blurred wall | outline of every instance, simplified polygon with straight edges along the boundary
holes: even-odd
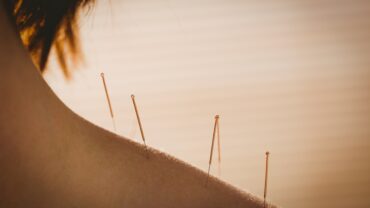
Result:
[[[213,116],[219,113],[222,148],[221,176],[215,162],[211,173],[240,188],[259,196],[263,196],[264,154],[266,150],[271,151],[268,199],[274,203],[286,207],[370,207],[370,1],[346,1],[342,0],[308,1],[280,0],[276,1],[219,0],[112,0],[109,4],[105,1],[98,1],[97,5],[81,22],[86,64],[74,74],[73,80],[66,82],[58,70],[52,68],[46,75],[47,81],[64,102],[76,112],[94,123],[111,130],[112,126],[99,73],[105,72],[116,117],[118,133],[141,142],[130,97],[131,92],[136,95],[148,144],[188,162],[206,171],[212,134]]]

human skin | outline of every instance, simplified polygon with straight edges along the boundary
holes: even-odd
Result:
[[[211,177],[206,185],[207,175],[203,172],[179,160],[151,148],[147,151],[142,145],[104,130],[79,117],[64,105],[51,90],[33,64],[28,53],[24,48],[13,26],[6,15],[0,2],[0,163],[0,207],[114,207],[162,207],[192,208],[217,207],[243,207],[252,208],[263,207],[262,201],[215,178]]]

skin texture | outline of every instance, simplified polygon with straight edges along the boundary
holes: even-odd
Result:
[[[4,9],[0,3],[0,146],[0,207],[129,207],[133,208],[140,207],[193,207],[246,207],[250,208],[263,207],[263,201],[256,198],[214,178],[210,178],[206,186],[206,173],[165,154],[150,148],[147,153],[142,145],[102,129],[81,118],[67,108],[56,96],[47,85],[31,61],[18,36],[4,12]]]

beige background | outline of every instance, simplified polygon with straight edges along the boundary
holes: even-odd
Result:
[[[206,171],[212,132],[213,117],[216,113],[221,115],[220,125],[223,157],[221,178],[248,192],[261,196],[263,192],[264,158],[265,149],[271,151],[270,175],[268,199],[284,207],[370,207],[370,29],[370,1],[298,1],[292,0],[272,1],[222,0],[111,0],[111,4],[101,1],[82,22],[82,36],[87,64],[75,73],[72,81],[66,83],[58,70],[49,70],[46,76],[48,82],[63,101],[78,114],[104,128],[113,129],[99,73],[105,72],[116,117],[118,133],[130,137],[137,142],[141,142],[130,97],[131,92],[136,95],[148,144],[188,162]],[[216,162],[211,173],[218,176]]]

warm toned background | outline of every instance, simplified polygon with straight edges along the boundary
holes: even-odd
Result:
[[[101,0],[95,9],[82,21],[84,46],[87,65],[75,73],[72,81],[66,82],[57,70],[50,70],[46,75],[47,81],[64,102],[77,113],[100,126],[112,129],[99,72],[105,72],[117,121],[118,133],[141,143],[130,97],[130,93],[136,93],[148,144],[188,162],[206,171],[212,132],[213,117],[216,113],[221,115],[220,121],[223,157],[221,178],[242,189],[263,196],[264,150],[271,150],[270,177],[268,199],[284,207],[370,207],[370,1],[305,1],[289,0],[275,1],[221,0],[111,0],[111,4]],[[212,173],[217,176],[217,166],[213,166]]]

